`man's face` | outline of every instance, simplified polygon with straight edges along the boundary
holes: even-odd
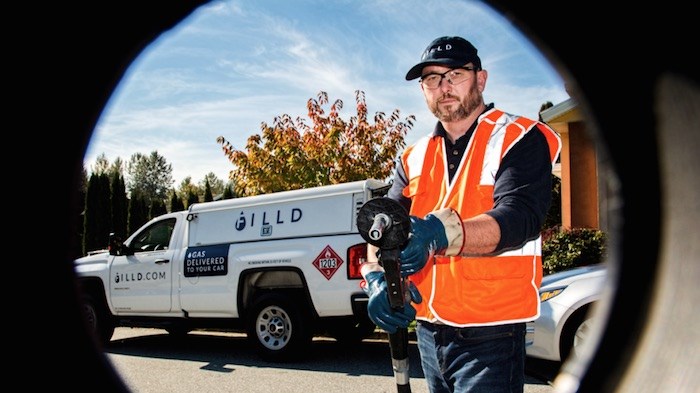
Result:
[[[485,71],[472,71],[463,71],[468,73],[468,78],[463,82],[456,84],[451,84],[447,79],[447,77],[443,77],[437,87],[431,89],[422,84],[421,85],[428,107],[441,122],[452,122],[462,120],[466,118],[478,108],[483,102],[482,92],[485,81]],[[421,75],[425,76],[431,74],[443,74],[451,70],[451,68],[437,65],[425,66]]]

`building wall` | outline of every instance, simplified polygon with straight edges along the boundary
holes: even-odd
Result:
[[[567,226],[573,228],[599,228],[599,197],[597,177],[598,176],[596,155],[594,142],[585,128],[585,123],[578,121],[569,124],[569,135],[570,173],[570,202],[571,208],[570,221]]]
[[[587,228],[600,229],[600,205],[599,174],[597,163],[595,144],[590,132],[586,128],[586,124],[583,120],[577,107],[570,102],[564,102],[562,111],[558,112],[559,107],[549,108],[555,113],[550,117],[546,118],[547,124],[560,134],[562,142],[562,149],[560,155],[560,167],[558,175],[561,179],[561,208],[562,226],[566,228]]]

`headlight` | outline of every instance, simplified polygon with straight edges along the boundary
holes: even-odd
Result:
[[[546,290],[544,290],[540,292],[540,301],[543,302],[547,301],[555,297],[561,293],[563,292],[566,287],[561,287],[552,289]]]

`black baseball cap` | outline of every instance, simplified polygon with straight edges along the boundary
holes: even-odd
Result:
[[[450,36],[443,36],[432,41],[424,51],[421,57],[421,62],[412,67],[406,75],[406,80],[412,80],[420,77],[424,67],[430,65],[441,65],[449,67],[461,67],[470,62],[479,70],[481,69],[481,61],[477,54],[477,49],[468,41],[462,37]]]

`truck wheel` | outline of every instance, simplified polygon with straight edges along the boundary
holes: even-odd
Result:
[[[90,332],[101,345],[107,345],[110,341],[114,332],[115,328],[114,324],[100,305],[90,296],[84,296],[82,308],[84,317],[87,327]]]
[[[280,294],[272,293],[261,296],[253,304],[247,318],[247,334],[260,355],[265,361],[280,362],[300,358],[307,353],[311,344],[312,336],[308,320],[304,318],[302,312],[291,297]]]

